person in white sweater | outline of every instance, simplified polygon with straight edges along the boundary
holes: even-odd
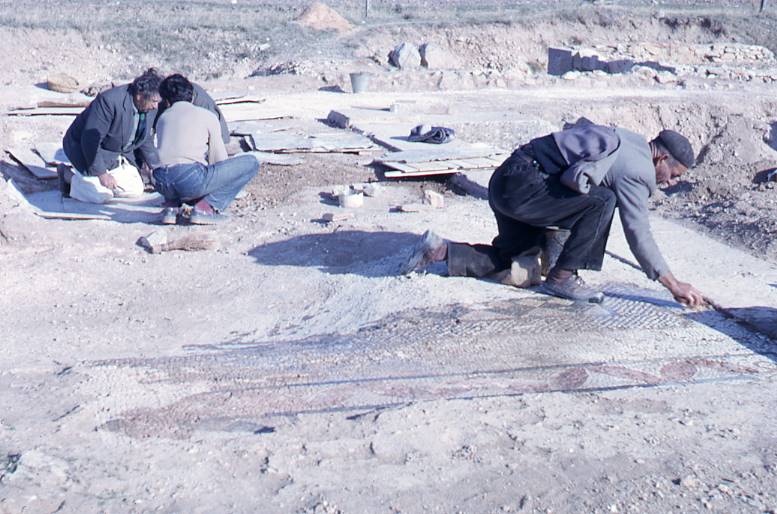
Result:
[[[160,86],[160,95],[169,105],[157,122],[157,145],[161,165],[154,170],[153,175],[157,191],[164,196],[166,201],[161,220],[164,225],[177,223],[179,209],[182,203],[194,204],[190,219],[191,224],[216,224],[229,219],[223,212],[242,189],[258,172],[259,163],[251,154],[229,158],[222,138],[220,122],[212,112],[192,104],[193,87],[190,81],[180,74],[175,74],[166,78]]]

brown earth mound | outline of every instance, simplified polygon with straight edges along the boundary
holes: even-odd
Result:
[[[342,33],[352,30],[352,24],[332,8],[321,2],[316,1],[309,6],[296,21],[300,25],[314,30],[323,31],[333,30]]]

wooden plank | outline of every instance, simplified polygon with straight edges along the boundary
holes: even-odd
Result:
[[[471,159],[466,159],[466,162],[472,165],[474,169],[481,168],[490,168],[494,166],[494,161],[480,157],[476,157]]]
[[[388,153],[383,157],[387,160],[405,162],[409,163],[418,162],[461,160],[479,158],[493,158],[500,159],[507,154],[496,148],[484,145],[470,145],[467,147],[461,147],[456,148],[446,145],[426,145],[425,148]]]
[[[405,173],[409,173],[418,172],[419,170],[411,165],[403,163],[395,162],[382,162],[381,164],[389,168]]]
[[[432,161],[434,162],[422,163],[413,163],[413,166],[419,171],[425,172],[434,171],[440,171],[449,170],[452,172],[458,170],[458,167],[452,167],[445,161]]]
[[[234,103],[220,106],[222,112],[227,122],[232,123],[243,121],[279,119],[289,118],[292,117],[285,112],[281,112],[276,109],[261,104],[251,103]]]
[[[448,170],[428,171],[420,171],[412,173],[406,173],[399,171],[388,171],[384,173],[384,177],[389,178],[406,178],[427,176],[442,175],[454,174],[458,172],[457,170],[446,169]]]
[[[465,169],[478,169],[483,167],[481,162],[477,159],[463,159],[459,161],[463,164],[462,168]]]
[[[238,92],[232,91],[211,91],[210,95],[214,100],[217,104],[222,101],[226,101],[244,97],[245,93]]]
[[[449,167],[459,169],[465,168],[465,161],[463,160],[451,159],[453,160],[443,161],[447,163]]]
[[[37,108],[78,108],[82,109],[89,106],[91,99],[83,100],[44,100],[37,103]]]
[[[231,105],[242,104],[260,104],[265,102],[267,98],[252,96],[237,96],[235,97],[218,99],[214,102],[219,106]]]
[[[256,157],[258,162],[284,166],[289,166],[301,164],[303,159],[282,154],[255,151],[247,153]]]
[[[45,219],[83,220],[98,220],[109,221],[112,219],[110,216],[102,214],[88,214],[72,212],[53,212],[37,210],[34,213]]]
[[[79,107],[56,107],[52,108],[19,109],[17,109],[7,112],[6,115],[11,116],[76,116],[84,110]]]

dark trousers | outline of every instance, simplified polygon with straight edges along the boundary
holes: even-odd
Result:
[[[580,194],[561,184],[558,175],[546,175],[537,163],[523,151],[517,150],[494,172],[489,184],[489,203],[496,217],[498,232],[491,245],[456,243],[450,243],[448,247],[448,270],[450,275],[481,277],[510,268],[513,257],[529,253],[539,253],[547,227],[557,227],[571,231],[556,264],[562,269],[577,270],[581,269],[596,270],[601,269],[616,202],[614,193],[605,187],[593,186],[588,194]]]

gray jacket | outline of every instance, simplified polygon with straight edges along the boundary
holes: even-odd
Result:
[[[624,129],[605,127],[587,122],[583,122],[551,135],[567,166],[547,171],[551,173],[558,172],[564,185],[584,194],[589,190],[591,185],[600,185],[611,189],[615,194],[622,224],[629,247],[647,276],[654,280],[668,273],[669,269],[651,233],[648,215],[648,201],[657,188],[655,170],[649,146],[646,140],[640,135]]]
[[[157,111],[153,110],[146,113],[145,129],[136,141],[131,141],[134,137],[133,131],[135,110],[132,96],[129,92],[128,85],[121,85],[98,94],[88,107],[77,116],[68,129],[63,140],[63,148],[66,154],[77,170],[90,176],[99,176],[116,167],[120,155],[139,168],[141,163],[137,162],[136,155],[153,169],[159,165],[159,158],[154,144],[152,131]]]

